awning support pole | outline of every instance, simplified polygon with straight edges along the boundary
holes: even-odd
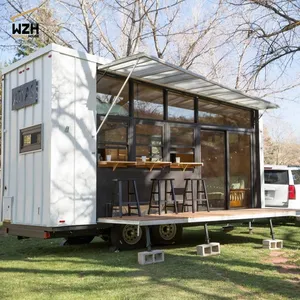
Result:
[[[269,219],[270,231],[270,235],[271,233],[272,240],[275,240],[275,236],[273,228],[272,219]]]
[[[113,101],[110,107],[101,123],[96,132],[96,137],[104,124],[109,114],[116,103],[119,97],[123,90],[136,67],[139,61],[139,59],[138,59],[131,70],[122,86],[117,95]]]
[[[205,234],[205,240],[206,244],[209,244],[210,243],[210,239],[208,229],[207,223],[204,224]]]
[[[147,251],[151,251],[151,244],[150,231],[149,226],[145,226],[146,236],[146,245]]]

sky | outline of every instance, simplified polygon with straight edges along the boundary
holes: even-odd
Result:
[[[277,100],[278,95],[272,96],[272,95],[265,99],[269,101],[274,102],[280,106],[280,108],[275,110],[271,110],[263,113],[263,117],[264,123],[272,137],[276,138],[284,132],[287,138],[289,137],[295,140],[300,143],[300,130],[297,129],[300,128],[300,100],[298,101],[300,94],[300,88],[296,88],[289,91],[284,92],[279,96],[285,99],[294,99],[293,101],[285,100]],[[0,64],[2,65],[6,62],[13,59],[14,55],[14,50],[12,49],[10,50],[0,47]],[[290,67],[291,81],[298,80],[298,64],[294,62]],[[0,46],[5,45],[11,42],[0,40]],[[231,82],[226,80],[226,82],[219,82],[226,86]],[[277,75],[275,72],[274,74],[275,78]],[[36,1],[30,1],[33,3]],[[2,0],[0,0],[1,5]]]

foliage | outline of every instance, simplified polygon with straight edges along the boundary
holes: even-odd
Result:
[[[53,10],[49,6],[47,1],[43,6],[39,8],[38,12],[34,12],[32,15],[34,22],[38,23],[40,28],[42,28],[39,33],[39,37],[32,37],[25,39],[26,38],[21,38],[17,40],[17,47],[15,56],[14,61],[18,60],[32,53],[38,49],[56,41],[55,37],[59,34],[60,28],[58,22],[53,15]]]

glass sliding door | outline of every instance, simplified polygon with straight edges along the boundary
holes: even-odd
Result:
[[[202,173],[202,177],[206,179],[207,191],[211,209],[225,209],[226,205],[225,172],[225,133],[216,131],[201,130],[201,161],[205,164],[201,169]]]
[[[230,208],[244,208],[251,207],[251,143],[250,134],[229,133],[229,162],[230,168],[229,173],[230,195]]]

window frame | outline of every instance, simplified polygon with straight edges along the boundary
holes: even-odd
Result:
[[[196,148],[197,144],[196,137],[196,130],[197,132],[196,124],[190,123],[186,123],[182,124],[175,122],[173,123],[169,123],[169,139],[170,143],[169,148],[169,155],[170,161],[172,161],[171,156],[173,154],[193,154],[193,162],[195,162],[197,161],[196,154]],[[187,128],[193,130],[193,141],[192,145],[173,144],[171,141],[171,128]],[[177,151],[177,149],[191,149],[193,153],[182,153]]]
[[[163,161],[164,155],[165,144],[164,133],[164,122],[162,121],[148,120],[147,118],[147,121],[143,120],[137,121],[135,123],[135,137],[134,141],[135,151],[135,159],[137,159],[138,155],[137,157],[136,151],[137,147],[147,147],[149,148],[154,146],[150,144],[145,144],[139,143],[137,142],[137,138],[136,129],[138,125],[147,125],[161,127],[161,145],[156,147],[160,148],[161,155],[160,159],[162,159]]]
[[[99,132],[99,136],[100,142],[97,138],[97,153],[99,153],[99,148],[100,150],[119,149],[126,149],[127,153],[127,161],[129,158],[129,151],[130,147],[129,142],[129,121],[127,117],[126,118],[122,117],[122,118],[115,116],[109,116],[111,117],[107,118],[106,123],[108,122],[115,123],[126,123],[126,142],[101,142],[100,135],[101,135]],[[104,117],[100,115],[98,115],[98,120],[99,124],[101,123]]]
[[[20,132],[19,145],[19,153],[22,154],[35,151],[43,150],[43,128],[42,124],[37,124],[39,125],[36,125],[20,129],[19,134]],[[29,134],[31,135],[35,133],[40,133],[41,137],[40,139],[40,143],[33,144],[27,145],[24,146],[23,139],[24,136]]]

